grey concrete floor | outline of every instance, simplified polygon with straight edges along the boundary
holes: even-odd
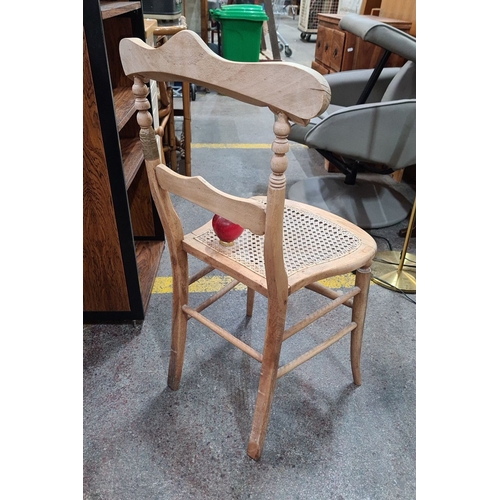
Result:
[[[411,499],[416,497],[415,388],[416,294],[408,296],[371,284],[362,356],[363,386],[352,385],[347,338],[279,380],[263,455],[258,463],[246,456],[259,373],[258,364],[199,324],[190,321],[184,371],[180,389],[173,393],[166,384],[170,336],[171,294],[153,293],[145,321],[136,324],[84,325],[83,432],[83,480],[85,500],[247,499],[277,500],[300,499],[372,500]],[[266,109],[255,109],[211,92],[199,91],[192,105],[193,143],[271,143],[273,115]],[[269,173],[270,150],[263,149],[229,149],[193,148],[193,172],[232,193],[244,196],[264,194]],[[210,314],[257,348],[262,341],[265,302],[258,297],[253,318],[245,318],[245,292],[236,290],[213,306]],[[292,144],[287,173],[287,185],[310,176],[324,174],[322,157],[314,151]],[[301,41],[296,19],[283,18],[278,28],[294,52],[288,60],[309,66],[314,54],[314,36],[309,43]],[[288,346],[283,354],[284,362],[305,347],[320,343],[326,330],[335,327],[336,317],[326,316]],[[381,249],[401,249],[404,241],[397,232],[408,225],[408,220],[393,226],[371,232]],[[290,299],[290,323],[319,304],[317,295],[301,292]],[[193,210],[185,230],[194,229],[207,214]],[[167,249],[163,256],[158,277],[171,276]],[[401,188],[414,195],[414,186],[405,182]],[[409,251],[416,254],[416,238],[412,238]],[[223,118],[213,120],[216,112]],[[193,301],[202,300],[202,292]]]

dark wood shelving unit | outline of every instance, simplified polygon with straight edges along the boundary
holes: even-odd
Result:
[[[113,97],[115,105],[117,126],[120,131],[127,123],[135,113],[134,106],[134,97],[130,86],[128,87],[122,87],[113,89]]]
[[[164,235],[150,194],[142,151],[139,143],[133,96],[131,89],[132,81],[125,76],[122,69],[118,49],[119,41],[125,37],[137,37],[145,40],[142,6],[141,1],[113,1],[85,0],[84,5],[83,47],[84,51],[84,122],[83,126],[84,150],[84,257],[83,265],[84,279],[83,299],[84,323],[114,322],[144,319],[153,285],[164,248]]]

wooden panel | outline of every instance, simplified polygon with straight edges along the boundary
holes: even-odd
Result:
[[[201,27],[201,37],[204,42],[207,43],[209,42],[208,37],[209,18],[208,11],[208,0],[200,0],[200,13],[201,21],[200,19]],[[183,3],[183,7],[185,8],[185,3]]]
[[[158,21],[155,19],[146,19],[145,17],[144,22],[144,26],[146,42],[153,47],[154,43],[154,31],[158,26]]]
[[[343,63],[344,50],[345,40],[346,37],[344,32],[340,30],[332,30],[332,36],[329,42],[331,45],[325,47],[325,52],[329,57],[330,64],[331,68],[335,71],[340,71]]]
[[[83,62],[84,66],[83,97],[83,154],[84,158],[83,171],[84,192],[83,207],[83,302],[85,311],[100,311],[105,310],[130,311],[123,265],[111,193],[96,101],[84,32],[84,53]]]
[[[137,241],[136,245],[137,267],[138,265],[141,294],[144,310],[147,310],[153,284],[157,274],[161,258],[162,253],[164,249],[164,241]]]
[[[143,164],[134,179],[128,190],[129,204],[134,237],[149,237],[153,238],[155,234],[155,229],[153,215],[153,205],[146,170]]]
[[[373,19],[373,17],[377,20],[395,27],[398,29],[408,33],[411,27],[411,22],[403,19],[389,17],[380,15],[381,16],[371,16]]]
[[[131,80],[128,86],[113,89],[113,94],[117,127],[119,132],[135,113],[135,106],[134,108],[135,99],[132,90]]]
[[[317,62],[326,66],[336,71],[340,71],[342,67],[346,34],[342,31],[337,29],[332,29],[321,24],[318,26],[318,30],[315,57]]]
[[[341,70],[343,71],[352,69],[353,67],[355,55],[355,50],[357,37],[351,33],[347,32],[342,32],[345,33],[345,43],[343,49],[343,54]],[[341,32],[340,28],[336,28]]]
[[[144,159],[142,147],[140,141],[135,138],[125,138],[120,141],[123,159],[123,167],[126,186],[128,189],[132,182]]]
[[[141,8],[141,2],[137,1],[134,2],[130,1],[102,1],[100,2],[102,17],[104,19],[106,19],[123,14],[127,12],[133,11]]]
[[[123,71],[119,54],[119,43],[122,38],[133,36],[132,23],[129,17],[115,17],[102,22],[105,31],[106,47],[110,76],[113,88],[122,87],[131,87],[133,81],[126,77]]]
[[[376,9],[380,8],[381,0],[363,0],[362,5],[361,3],[360,11],[359,13],[363,15],[371,15],[372,13],[372,9]]]
[[[326,67],[320,64],[315,61],[314,60],[311,64],[311,68],[323,75],[329,74],[330,72],[330,70]]]
[[[380,6],[380,16],[408,21],[412,23],[409,32],[412,36],[416,37],[416,0],[382,0]]]
[[[315,51],[315,57],[316,61],[320,63],[325,65],[330,66],[330,55],[334,30],[319,24],[318,28],[317,39]]]

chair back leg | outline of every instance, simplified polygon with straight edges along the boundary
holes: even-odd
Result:
[[[276,385],[282,343],[287,309],[287,299],[280,301],[268,300],[268,312],[261,371],[255,408],[251,432],[247,450],[247,454],[255,460],[259,459],[262,453],[270,416],[272,402]]]
[[[253,313],[254,300],[255,296],[255,290],[248,288],[247,291],[247,303],[246,316],[251,317]]]

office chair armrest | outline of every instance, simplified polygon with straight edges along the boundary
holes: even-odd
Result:
[[[331,104],[342,106],[351,106],[356,104],[374,69],[359,69],[325,75],[324,76],[331,89]],[[374,87],[367,100],[367,103],[380,102],[388,86],[392,80],[401,69],[392,67],[383,69]]]
[[[308,131],[305,136],[305,142],[309,147],[330,151],[339,155],[371,163],[381,163],[396,170],[416,163],[416,98],[396,101],[389,101],[381,103],[358,105],[347,108],[343,108],[330,115]]]

